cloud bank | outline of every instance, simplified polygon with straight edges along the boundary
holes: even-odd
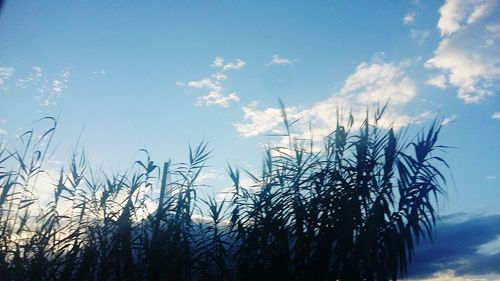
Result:
[[[314,136],[324,136],[331,132],[337,121],[337,111],[347,113],[352,112],[359,123],[366,115],[366,110],[386,103],[389,99],[391,106],[385,117],[385,121],[380,125],[393,125],[396,129],[411,123],[416,123],[428,117],[428,113],[423,113],[418,116],[412,116],[402,113],[401,107],[407,104],[416,97],[416,83],[404,72],[409,62],[403,61],[398,63],[388,63],[378,62],[370,63],[364,62],[358,65],[355,70],[346,80],[342,88],[330,97],[305,108],[293,107],[286,108],[287,117],[292,121],[299,120],[293,125],[300,137],[310,137],[311,132]],[[276,107],[259,108],[259,102],[254,102],[242,108],[244,114],[243,121],[233,124],[240,136],[249,137],[272,133],[278,133],[282,124],[281,109]]]
[[[482,216],[463,214],[455,214],[443,218],[436,226],[436,238],[434,244],[424,240],[416,249],[414,258],[409,271],[409,275],[412,279],[447,280],[469,280],[467,276],[477,276],[494,275],[500,278],[500,242],[500,215],[486,215]],[[451,276],[456,279],[444,279]],[[440,275],[443,279],[437,279]]]
[[[437,26],[441,36],[441,40],[432,58],[426,61],[425,68],[438,70],[438,75],[430,79],[427,83],[442,89],[451,86],[457,88],[457,96],[465,103],[479,103],[494,93],[499,88],[500,72],[500,50],[499,46],[500,32],[500,6],[497,0],[447,0],[439,10],[440,16]]]

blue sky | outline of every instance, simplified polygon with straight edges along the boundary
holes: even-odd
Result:
[[[281,131],[278,97],[286,103],[289,116],[300,119],[296,126],[296,134],[307,136],[309,121],[316,137],[327,133],[335,123],[335,108],[351,109],[356,116],[390,97],[391,106],[385,122],[418,130],[439,113],[449,122],[442,134],[442,143],[454,147],[447,156],[452,172],[447,198],[441,201],[440,210],[443,216],[460,213],[476,216],[500,214],[500,86],[500,2],[493,0],[450,0],[446,1],[327,1],[316,2],[252,1],[152,1],[148,3],[113,1],[7,1],[0,16],[0,135],[6,141],[31,127],[34,120],[46,116],[60,116],[54,162],[67,160],[80,137],[92,163],[102,163],[110,169],[123,169],[133,160],[138,149],[147,148],[157,162],[171,158],[175,163],[187,159],[188,146],[207,140],[214,153],[203,179],[218,192],[228,186],[224,172],[227,162],[251,170],[258,169],[264,144],[277,140],[267,135]]]

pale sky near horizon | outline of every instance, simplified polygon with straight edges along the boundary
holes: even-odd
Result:
[[[186,161],[189,146],[206,139],[214,153],[202,178],[218,192],[227,184],[226,163],[250,170],[259,170],[263,145],[277,139],[268,135],[282,131],[278,97],[285,101],[289,118],[298,119],[295,132],[306,135],[311,123],[315,137],[323,135],[333,129],[337,107],[349,109],[358,117],[367,109],[391,99],[387,118],[398,128],[410,127],[410,133],[426,126],[438,113],[448,124],[442,132],[442,144],[455,147],[446,154],[452,173],[447,197],[439,206],[443,216],[461,213],[471,216],[495,215],[500,213],[500,41],[500,2],[495,0],[414,1],[146,1],[6,1],[0,16],[0,137],[8,141],[30,127],[33,121],[45,116],[59,116],[55,161],[67,162],[76,143],[84,146],[91,162],[115,169],[123,169],[133,161],[138,149],[147,148],[156,162],[171,159],[176,162]],[[492,271],[476,271],[465,272],[480,277]],[[500,251],[500,228],[496,243],[491,244]],[[444,278],[455,271],[442,271]]]

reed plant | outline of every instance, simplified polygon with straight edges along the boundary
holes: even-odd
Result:
[[[339,122],[320,147],[293,135],[293,122],[288,121],[284,105],[282,109],[285,129],[283,144],[266,147],[261,173],[253,173],[228,166],[228,174],[232,182],[232,192],[223,200],[216,200],[217,196],[201,196],[197,180],[211,154],[204,142],[190,149],[186,163],[154,162],[146,150],[140,150],[142,156],[125,171],[118,173],[108,173],[89,164],[83,151],[75,150],[67,167],[62,167],[53,182],[51,199],[41,203],[39,196],[40,178],[48,174],[44,167],[50,155],[50,144],[57,127],[56,119],[46,118],[37,122],[51,124],[40,134],[31,130],[20,136],[15,143],[0,144],[0,280],[288,280],[395,280],[406,274],[416,247],[421,239],[432,239],[438,195],[443,193],[446,182],[443,172],[448,166],[440,155],[445,147],[438,144],[441,125],[438,119],[411,139],[379,124],[385,107],[377,109],[372,116],[367,115],[360,127],[353,128],[354,118],[349,115],[344,125]],[[253,183],[247,186],[242,184],[242,175],[249,177]]]

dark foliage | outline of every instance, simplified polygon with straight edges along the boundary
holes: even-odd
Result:
[[[42,204],[37,193],[42,179],[48,177],[44,167],[48,154],[48,148],[56,127],[55,120],[50,118],[39,121],[55,123],[41,136],[30,130],[17,139],[20,145],[0,145],[0,280],[298,280],[394,280],[405,275],[419,239],[432,239],[436,213],[434,203],[445,182],[441,169],[448,166],[439,154],[437,142],[441,127],[439,122],[435,122],[413,140],[406,142],[390,128],[384,128],[378,124],[384,109],[377,111],[371,124],[368,116],[359,128],[353,128],[354,121],[351,115],[345,125],[338,124],[319,149],[310,141],[300,140],[291,134],[291,126],[283,109],[287,145],[267,148],[260,175],[244,172],[254,183],[249,186],[243,186],[239,169],[228,167],[228,173],[233,182],[233,190],[226,201],[200,197],[196,181],[210,154],[205,143],[189,150],[189,162],[177,164],[166,162],[160,167],[152,161],[147,151],[141,150],[144,156],[123,173],[109,174],[91,168],[83,152],[74,153],[68,168],[62,169],[53,187],[53,197]]]

